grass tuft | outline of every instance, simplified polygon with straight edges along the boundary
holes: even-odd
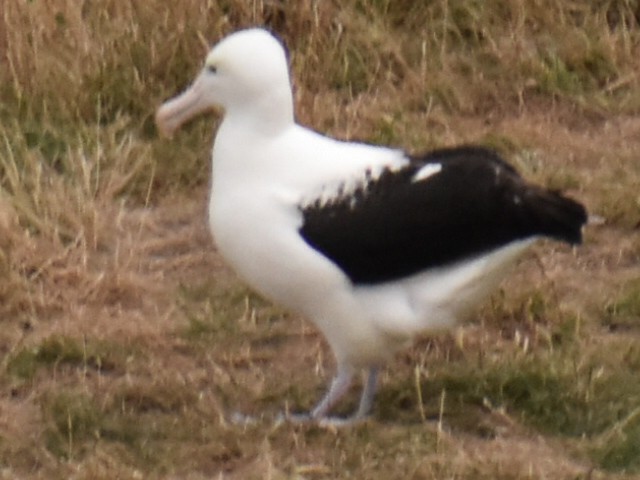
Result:
[[[89,345],[84,339],[80,340],[67,336],[54,334],[46,338],[39,344],[33,347],[20,349],[12,355],[7,364],[8,373],[24,380],[31,380],[40,368],[55,368],[59,366],[66,365],[84,370],[89,369],[105,372],[115,369],[117,365],[121,363],[121,357],[124,353],[121,346],[110,345],[105,342],[92,341]]]
[[[634,280],[625,285],[617,299],[609,303],[605,308],[606,315],[604,319],[605,324],[612,330],[637,330],[640,326],[640,280]]]
[[[72,392],[62,392],[45,399],[42,404],[43,413],[48,422],[48,426],[45,435],[46,448],[56,456],[69,460],[76,458],[86,452],[87,441],[95,441],[99,436],[100,423],[102,418],[102,414],[91,398],[85,394]]]

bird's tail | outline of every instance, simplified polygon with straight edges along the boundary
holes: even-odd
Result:
[[[587,223],[588,215],[585,207],[578,202],[562,195],[558,192],[539,188],[535,188],[530,192],[535,198],[528,204],[531,206],[530,213],[536,221],[538,230],[543,235],[572,244],[580,244],[582,241],[582,227]]]

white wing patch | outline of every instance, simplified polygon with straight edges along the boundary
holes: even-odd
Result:
[[[351,197],[350,202],[350,207],[353,208],[356,202],[355,192],[359,189],[367,186],[369,182],[376,181],[380,176],[384,170],[394,171],[402,167],[401,166],[391,167],[383,165],[369,167],[364,171],[359,171],[355,172],[349,177],[338,179],[336,181],[327,183],[322,186],[319,192],[308,196],[302,201],[302,205],[316,204],[319,206],[324,206],[332,203],[340,199]]]
[[[442,170],[442,165],[439,163],[429,163],[416,172],[412,179],[413,184],[414,183],[422,181],[429,177],[438,173]]]

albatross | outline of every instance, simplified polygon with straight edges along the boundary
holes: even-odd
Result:
[[[253,28],[233,33],[220,41],[208,54],[202,70],[187,90],[161,105],[155,116],[159,131],[168,136],[196,114],[218,107],[224,111],[212,149],[212,177],[209,208],[209,226],[220,254],[245,282],[265,297],[310,319],[325,337],[334,354],[338,370],[326,394],[305,417],[312,421],[351,422],[366,417],[373,404],[379,368],[418,335],[453,327],[496,288],[520,254],[538,238],[547,237],[570,244],[580,244],[587,213],[581,204],[554,191],[526,182],[513,167],[492,150],[474,145],[439,149],[415,156],[402,150],[330,138],[296,123],[288,63],[282,43],[265,29]],[[360,403],[355,412],[345,420],[331,417],[331,410],[350,387],[355,373],[366,372]]]

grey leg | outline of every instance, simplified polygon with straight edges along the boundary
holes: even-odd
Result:
[[[371,409],[375,396],[377,385],[378,367],[371,367],[368,371],[366,380],[363,389],[358,409],[352,419],[357,420],[361,419],[367,416]]]
[[[339,367],[336,377],[333,380],[328,392],[311,412],[310,416],[314,419],[320,419],[326,417],[328,412],[335,404],[348,390],[352,383],[353,369],[349,367]]]
[[[331,409],[344,395],[348,390],[351,385],[354,371],[351,367],[339,367],[336,377],[334,378],[328,391],[322,399],[310,413],[309,415],[290,415],[287,417],[289,421],[298,422],[317,421],[320,425],[336,427],[351,425],[365,418],[371,409],[375,395],[377,385],[378,367],[372,367],[368,370],[358,409],[353,415],[347,418],[342,418],[332,417],[328,415]]]

